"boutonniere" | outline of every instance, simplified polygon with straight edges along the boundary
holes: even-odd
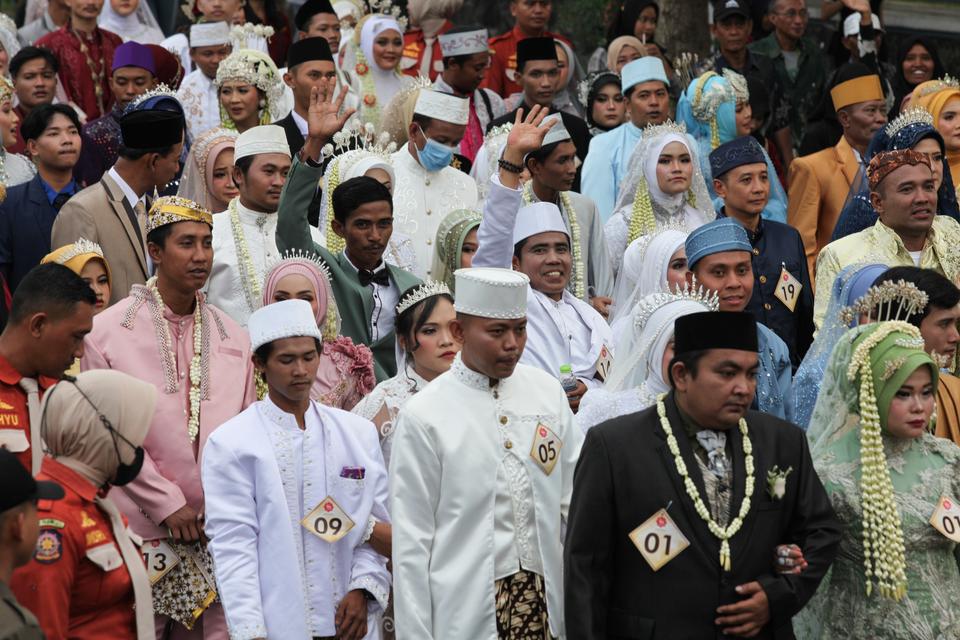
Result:
[[[782,499],[785,493],[787,476],[792,472],[792,466],[784,470],[780,470],[776,464],[767,474],[768,493],[772,499],[777,500]]]

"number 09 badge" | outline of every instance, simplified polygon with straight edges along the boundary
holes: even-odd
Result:
[[[661,509],[630,533],[629,537],[655,573],[669,562],[689,546],[689,542],[664,509]]]
[[[537,425],[530,456],[533,460],[542,470],[546,475],[550,475],[556,464],[559,458],[559,454],[563,444],[562,440],[551,430],[546,426],[541,423]]]
[[[343,538],[355,525],[351,518],[347,515],[331,496],[327,496],[301,521],[301,525],[310,532],[326,542],[333,543]]]

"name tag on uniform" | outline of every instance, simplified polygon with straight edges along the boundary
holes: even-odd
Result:
[[[630,533],[629,537],[644,558],[655,572],[665,565],[678,555],[689,546],[689,542],[668,514],[665,509],[661,509]]]
[[[942,496],[939,500],[936,508],[930,520],[930,524],[938,531],[947,538],[955,542],[960,542],[960,507],[954,499],[946,496]]]
[[[802,285],[784,266],[779,277],[775,293],[775,296],[793,313],[802,289]]]
[[[546,475],[550,475],[558,460],[559,453],[563,445],[562,440],[551,430],[546,426],[539,422],[536,428],[535,436],[531,450],[530,456],[539,467],[543,470]]]
[[[596,368],[597,375],[601,381],[605,381],[609,373],[613,363],[613,360],[611,352],[608,347],[604,344],[601,349],[597,363]]]
[[[0,429],[0,447],[8,450],[13,453],[20,453],[28,450],[30,445],[25,433],[22,429]]]
[[[144,543],[141,547],[141,554],[144,560],[151,585],[155,584],[181,562],[181,558],[165,540],[151,540]]]
[[[353,521],[331,496],[326,496],[301,522],[302,526],[312,533],[326,542],[333,543],[343,538],[355,525]]]

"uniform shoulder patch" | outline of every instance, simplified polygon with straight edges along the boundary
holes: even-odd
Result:
[[[34,558],[38,563],[45,564],[51,564],[59,560],[62,556],[62,537],[59,530],[47,528],[41,530],[38,537],[35,549]]]

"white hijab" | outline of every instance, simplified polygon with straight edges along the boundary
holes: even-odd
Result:
[[[379,15],[373,15],[366,20],[361,30],[360,47],[363,54],[366,59],[369,70],[373,77],[378,105],[386,105],[401,88],[401,79],[397,69],[388,71],[379,67],[375,61],[373,51],[374,42],[379,35],[385,31],[394,30],[402,36],[403,31],[397,21],[391,17]]]
[[[136,10],[125,16],[120,16],[113,8],[110,0],[105,0],[103,8],[98,19],[98,23],[100,27],[121,36],[124,41],[133,41],[143,44],[160,44],[165,38],[154,15],[146,0],[139,0]]]
[[[610,320],[616,338],[618,331],[618,323],[622,326],[624,318],[629,315],[638,300],[649,294],[669,290],[667,277],[672,255],[683,247],[688,233],[675,229],[664,229],[651,235],[643,236],[633,241],[625,251],[621,268],[617,276],[613,295],[614,305],[611,311]]]

